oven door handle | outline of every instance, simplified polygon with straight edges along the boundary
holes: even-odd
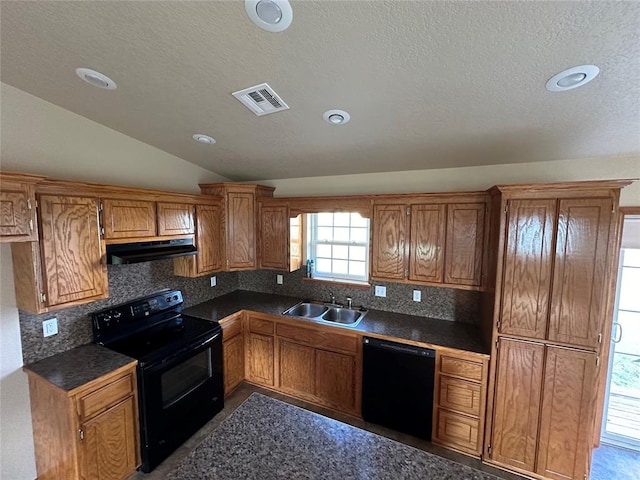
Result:
[[[168,363],[171,363],[187,354],[191,356],[205,349],[219,337],[221,336],[221,332],[215,333],[215,335],[208,337],[199,343],[194,345],[189,345],[170,355],[157,362],[155,362],[149,365],[141,365],[150,370],[153,370],[159,367],[165,368]]]

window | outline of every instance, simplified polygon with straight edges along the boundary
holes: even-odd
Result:
[[[361,217],[359,213],[337,212],[327,212],[308,215],[308,258],[314,260],[315,269],[314,278],[358,282],[368,282],[369,244],[369,219]]]

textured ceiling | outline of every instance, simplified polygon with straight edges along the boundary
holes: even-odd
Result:
[[[294,16],[292,27],[281,33],[267,33],[248,21],[242,0],[125,2],[1,1],[1,80],[9,84],[229,178],[248,180],[437,168],[632,154],[640,152],[640,2],[566,2],[292,1]],[[254,115],[231,96],[231,92],[267,81],[292,109],[260,118]],[[545,83],[552,75],[570,66],[593,63],[601,67],[601,75],[584,87],[563,93],[547,93]],[[80,66],[104,72],[119,84],[116,91],[99,90],[80,81],[73,72]],[[334,107],[349,111],[351,123],[338,127],[326,124],[321,113]],[[217,138],[214,146],[200,145],[190,138],[197,131]]]

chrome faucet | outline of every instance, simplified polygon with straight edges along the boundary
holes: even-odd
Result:
[[[352,297],[348,296],[349,297],[346,297],[347,302],[347,306],[350,310],[352,307]]]

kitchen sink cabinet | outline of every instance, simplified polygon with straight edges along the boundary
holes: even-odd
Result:
[[[265,318],[257,316],[253,314],[248,314],[246,321],[246,356],[245,373],[246,378],[249,382],[264,386],[271,387],[275,387],[275,365],[274,361],[275,353],[274,322]]]
[[[22,274],[16,276],[16,299],[18,308],[35,313],[42,313],[55,309],[102,299],[108,296],[107,270],[104,262],[105,246],[101,239],[98,215],[98,202],[96,198],[53,195],[39,195],[38,200],[40,213],[39,217],[40,242],[14,243],[12,249],[14,269]]]
[[[407,198],[381,197],[375,200],[373,206],[371,260],[371,278],[375,280],[386,280],[476,290],[483,288],[486,238],[486,201],[483,195],[471,194],[465,197],[431,197],[427,199],[419,197]]]
[[[195,206],[196,217],[195,222],[195,240],[198,252],[195,256],[187,256],[174,259],[174,273],[179,276],[196,277],[218,272],[223,270],[224,252],[224,238],[223,234],[224,214],[221,202],[209,204],[200,204]]]
[[[27,175],[15,174],[0,174],[0,242],[14,242],[37,241],[38,237],[36,212],[35,184],[40,178]]]
[[[140,464],[135,361],[113,372],[70,391],[64,391],[36,374],[28,372],[37,471],[39,479],[100,479],[123,480],[129,477]]]
[[[222,323],[223,335],[223,360],[224,392],[225,396],[229,395],[245,378],[245,372],[244,359],[245,355],[243,325],[243,313],[238,313],[227,319]]]
[[[194,206],[186,204],[163,202],[157,202],[158,232],[158,236],[185,235],[189,235],[194,233]]]
[[[156,203],[152,201],[147,201],[127,199],[119,199],[105,198],[103,201],[103,210],[102,215],[105,240],[124,239],[132,239],[148,237],[152,237],[157,236]]]

